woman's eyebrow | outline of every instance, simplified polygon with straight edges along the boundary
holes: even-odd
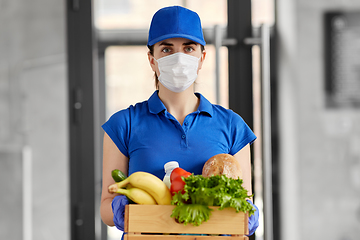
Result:
[[[163,45],[168,46],[173,46],[173,44],[172,43],[164,42],[166,41],[162,42],[158,45],[161,46]]]
[[[165,46],[173,46],[173,44],[165,41],[162,42],[158,45],[160,46],[164,45]],[[187,46],[190,45],[197,45],[197,43],[193,41],[191,41],[183,43],[183,45]]]
[[[193,41],[191,41],[183,43],[183,45],[197,45],[197,43]]]

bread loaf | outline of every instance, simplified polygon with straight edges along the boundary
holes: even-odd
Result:
[[[203,167],[202,174],[205,177],[209,177],[213,175],[226,175],[227,177],[235,179],[242,178],[242,172],[241,167],[238,161],[232,155],[228,154],[219,154],[212,157],[205,163]]]

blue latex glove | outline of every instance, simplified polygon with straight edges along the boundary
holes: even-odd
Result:
[[[254,204],[253,204],[251,200],[247,200],[255,209],[256,210],[254,214],[250,216],[249,217],[248,225],[249,231],[249,236],[253,235],[255,231],[259,225],[259,211],[256,205]]]
[[[130,203],[129,202],[126,196],[122,195],[119,195],[114,198],[111,205],[112,205],[113,216],[113,220],[115,225],[119,230],[124,231],[124,220],[125,206]]]

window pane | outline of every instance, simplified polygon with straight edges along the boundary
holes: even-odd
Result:
[[[107,113],[107,117],[117,111],[128,107],[135,104],[136,102],[140,102],[148,99],[155,89],[155,85],[154,74],[149,65],[147,54],[147,46],[113,46],[107,48],[105,55],[106,69],[106,91]]]
[[[227,47],[221,47],[219,55],[220,59],[220,77],[219,81],[220,91],[220,98],[218,103],[217,101],[216,92],[215,57],[215,49],[214,45],[206,45],[205,49],[206,53],[205,61],[202,68],[199,72],[198,77],[196,81],[195,87],[195,91],[199,92],[203,95],[212,103],[216,103],[221,105],[227,109],[229,104],[228,97],[228,51]]]
[[[150,0],[95,0],[95,26],[100,29],[148,29],[153,14],[159,9],[163,7],[177,5],[185,6],[186,7],[197,12],[202,20],[203,26],[211,26],[215,24],[226,24],[227,20],[227,0]]]
[[[223,25],[227,25],[227,0],[189,0],[184,2],[186,2],[186,7],[196,12],[197,12],[201,19],[203,28],[204,27],[212,27],[216,24]]]
[[[100,29],[121,29],[148,28],[151,21],[152,15],[159,9],[166,6],[179,5],[183,2],[180,0],[161,0],[163,1],[155,0],[95,0],[95,26]]]
[[[275,20],[274,1],[275,0],[252,0],[252,22],[253,26],[258,26],[264,23],[271,25],[273,25]]]

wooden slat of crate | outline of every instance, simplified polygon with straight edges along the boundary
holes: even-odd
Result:
[[[170,217],[174,206],[170,205],[141,205],[131,204],[126,207],[126,216],[125,231],[130,238],[134,240],[139,239],[158,239],[158,237],[172,239],[180,239],[184,240],[197,239],[215,239],[213,240],[224,239],[224,237],[208,236],[195,236],[173,235],[159,235],[155,236],[147,235],[136,235],[136,233],[168,233],[209,234],[225,234],[240,235],[235,239],[248,239],[243,235],[248,233],[248,215],[241,212],[236,213],[234,209],[217,210],[218,207],[211,207],[213,210],[209,220],[203,223],[199,226],[194,226],[190,224],[186,225],[175,222],[175,219]],[[226,237],[226,239],[233,240],[235,236],[230,237]],[[134,237],[134,232],[136,236]]]
[[[147,235],[133,234],[131,235],[127,234],[124,236],[124,240],[248,240],[248,237],[244,236],[195,236],[175,235]]]

